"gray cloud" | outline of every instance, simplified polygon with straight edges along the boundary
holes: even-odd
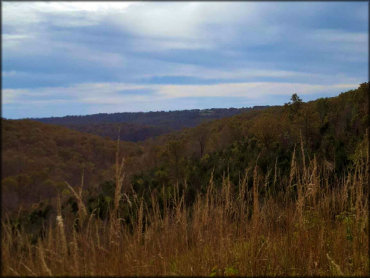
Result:
[[[5,111],[15,110],[14,105],[22,103],[42,105],[53,102],[60,107],[72,101],[81,105],[102,105],[98,110],[116,106],[115,102],[128,104],[121,109],[149,109],[151,103],[165,99],[167,104],[174,106],[175,97],[189,100],[186,105],[197,103],[194,98],[228,97],[248,99],[248,94],[258,95],[260,101],[268,99],[274,95],[273,91],[291,93],[293,84],[308,94],[313,94],[353,87],[367,80],[368,39],[366,3],[286,2],[277,3],[239,2],[158,2],[154,3],[144,2],[3,2],[3,72]],[[131,89],[121,86],[136,86],[137,93],[129,96],[118,92]]]

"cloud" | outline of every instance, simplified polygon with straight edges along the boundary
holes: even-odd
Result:
[[[17,75],[17,72],[15,71],[3,71],[2,74],[3,77],[13,77]]]
[[[7,104],[20,102],[19,101],[30,92],[26,89],[3,89],[2,92],[2,104]]]
[[[357,84],[344,84],[322,85],[295,83],[255,82],[257,83],[233,83],[209,85],[164,85],[159,90],[160,95],[170,98],[199,97],[244,97],[250,99],[267,97],[277,95],[289,96],[294,93],[298,93],[302,95],[320,93],[336,90],[346,90],[356,88]]]
[[[132,100],[139,100],[143,98],[140,95],[140,91],[146,92],[152,87],[132,84],[116,83],[84,83],[66,87],[51,87],[28,89],[3,89],[3,104],[16,103],[27,103],[31,105],[34,103],[52,103],[58,100],[63,100],[67,102],[92,103],[110,104],[120,102]],[[136,95],[132,95],[132,93],[126,96],[125,91],[131,91],[135,90],[139,93]]]
[[[8,34],[4,33],[6,34],[2,34],[2,40],[3,48],[11,50],[12,49],[19,49],[27,43],[27,41],[29,41],[33,39],[33,36],[29,34]]]
[[[215,3],[187,2],[178,2],[174,3],[147,3],[140,5],[131,6],[123,17],[116,17],[111,20],[125,30],[139,36],[150,38],[157,38],[166,39],[170,38],[193,39],[199,39],[203,36],[207,35],[204,31],[205,25],[212,25],[234,23],[241,20],[247,16],[252,15],[254,5],[246,2],[244,6],[237,3],[229,3],[221,2]],[[239,8],[242,7],[242,12]]]
[[[283,102],[294,90],[304,95],[336,93],[349,87],[354,88],[368,79],[368,3],[281,2],[79,2],[3,2],[3,40],[3,88],[5,115],[48,113],[76,113],[108,110],[147,110],[171,107],[186,107],[212,105],[235,105],[253,103]],[[28,107],[38,107],[31,111]],[[46,104],[53,108],[47,109]]]
[[[313,48],[320,50],[329,51],[343,55],[343,54],[354,56],[360,58],[360,59],[367,55],[368,51],[368,32],[352,32],[344,30],[330,29],[316,29],[318,30],[313,30],[307,34],[305,34],[305,42],[309,44]]]
[[[165,76],[181,76],[194,77],[206,79],[237,79],[259,77],[275,77],[279,78],[290,77],[297,77],[301,76],[306,77],[310,77],[315,76],[314,74],[301,72],[278,70],[265,70],[252,68],[250,69],[225,70],[211,69],[205,67],[190,65],[179,65],[170,72],[154,73],[145,75],[142,77]]]
[[[368,37],[366,33],[344,31],[327,29],[321,29],[314,32],[313,36],[310,37],[312,38],[321,39],[319,40],[326,41],[336,43],[347,43],[362,44],[364,45],[367,41]]]
[[[36,2],[30,3],[24,2],[20,3],[14,2],[3,2],[3,21],[8,25],[21,29],[26,28],[31,29],[29,25],[43,23],[50,20],[50,17],[62,17],[70,19],[69,21],[64,21],[64,22],[57,20],[53,25],[68,26],[78,26],[95,25],[105,16],[115,11],[115,13],[124,11],[129,7],[136,4],[135,2],[53,2]]]
[[[223,2],[213,3],[190,2],[164,3],[116,2],[107,3],[91,2],[79,3],[37,2],[35,3],[5,3],[3,8],[5,28],[9,28],[18,33],[31,34],[35,37],[43,36],[45,31],[54,29],[56,27],[68,28],[89,27],[106,24],[119,29],[124,33],[132,34],[139,42],[145,40],[151,50],[208,48],[217,42],[228,41],[231,36],[237,37],[233,25],[238,22],[245,22],[248,17],[250,26],[258,20],[254,15],[257,8],[254,3],[227,3]],[[216,32],[209,32],[210,28],[225,29],[222,37]],[[134,41],[134,46],[139,46]],[[24,17],[18,17],[21,13]]]
[[[341,91],[356,88],[359,84],[344,84],[318,85],[298,83],[255,82],[249,83],[232,83],[208,85],[148,85],[117,83],[93,83],[79,84],[68,87],[59,87],[39,88],[30,90],[24,89],[3,89],[4,103],[26,102],[32,105],[33,101],[39,103],[41,99],[46,102],[53,102],[57,100],[64,100],[72,102],[103,104],[115,104],[129,102],[134,102],[147,101],[151,99],[155,101],[162,99],[205,97],[211,98],[220,97],[239,97],[250,99],[266,97],[274,95],[278,95],[289,96],[293,93],[297,92],[302,95],[320,93],[324,94],[329,91]]]

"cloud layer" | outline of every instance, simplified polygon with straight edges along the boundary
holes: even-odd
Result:
[[[217,107],[236,107],[263,104],[280,104],[287,102],[291,93],[298,92],[307,100],[322,96],[329,96],[356,87],[368,78],[368,3],[364,2],[282,2],[278,3],[268,2],[101,2],[4,2],[2,39],[3,45],[3,117],[15,118],[103,112],[166,110]]]

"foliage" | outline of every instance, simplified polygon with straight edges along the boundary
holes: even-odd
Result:
[[[21,205],[26,208],[42,200],[52,200],[67,187],[63,185],[66,180],[72,185],[80,183],[81,175],[85,171],[86,183],[93,187],[106,180],[112,176],[115,148],[115,142],[93,135],[85,134],[62,127],[54,126],[27,120],[6,120],[2,119],[2,163],[3,209],[15,211]],[[139,147],[131,143],[121,142],[125,156],[129,157],[138,152]]]

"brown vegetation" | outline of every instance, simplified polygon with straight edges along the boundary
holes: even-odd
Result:
[[[260,190],[269,186],[268,179],[260,173],[257,163],[252,172],[248,168],[238,187],[231,186],[231,181],[227,176],[223,178],[222,187],[217,189],[211,177],[205,194],[198,193],[193,206],[186,206],[185,198],[186,187],[174,186],[169,199],[163,191],[152,191],[150,204],[133,193],[122,201],[130,203],[132,223],[123,222],[114,206],[110,219],[104,221],[92,215],[78,226],[73,224],[74,220],[57,213],[56,225],[50,225],[46,234],[37,244],[31,244],[26,233],[12,228],[8,222],[3,220],[2,255],[2,275],[160,275],[301,275],[369,275],[368,242],[368,189],[369,159],[358,161],[355,167],[341,178],[329,178],[329,168],[319,164],[315,158],[299,162],[295,160],[296,150],[292,157],[289,185],[280,184],[282,189],[277,195]],[[117,188],[122,185],[122,171],[117,157]],[[254,186],[249,189],[247,185],[251,178]],[[274,183],[278,184],[284,181],[274,179]]]

